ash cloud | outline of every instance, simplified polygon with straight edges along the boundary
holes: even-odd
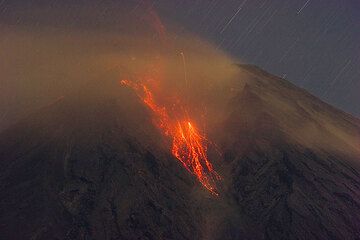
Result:
[[[92,8],[86,9],[72,6],[71,11],[77,13],[78,22],[72,24],[73,18],[65,19],[68,9],[50,10],[41,5],[36,7],[34,11],[18,10],[0,22],[0,33],[3,37],[0,43],[0,70],[2,74],[1,87],[2,85],[1,106],[3,115],[0,119],[0,130],[8,127],[11,123],[20,119],[38,108],[48,104],[63,96],[81,87],[89,81],[104,81],[123,78],[130,78],[134,81],[140,75],[153,74],[166,93],[172,92],[182,95],[193,108],[205,109],[203,100],[210,94],[214,95],[207,104],[216,106],[220,102],[213,99],[218,89],[223,88],[230,79],[234,80],[239,72],[232,59],[206,42],[192,35],[184,33],[178,34],[173,26],[169,32],[154,10],[146,6],[140,6],[135,9],[131,5],[115,11],[106,18],[102,18],[98,10]],[[23,16],[27,20],[20,23],[13,23],[17,15]]]

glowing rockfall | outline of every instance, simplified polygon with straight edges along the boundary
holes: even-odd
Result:
[[[121,80],[120,83],[133,89],[145,105],[150,109],[153,114],[153,119],[154,123],[162,132],[166,136],[172,139],[172,147],[171,152],[182,164],[187,170],[195,175],[201,184],[213,194],[218,195],[218,192],[216,186],[216,180],[221,179],[220,175],[214,170],[212,165],[207,156],[208,140],[199,131],[191,120],[187,115],[183,107],[177,106],[175,103],[174,105],[178,111],[176,112],[181,112],[184,117],[182,120],[171,118],[167,110],[164,106],[159,106],[156,102],[150,88],[143,83],[137,83],[127,80]]]

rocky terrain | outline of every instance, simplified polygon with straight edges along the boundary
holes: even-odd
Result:
[[[184,169],[169,151],[169,143],[152,124],[148,112],[129,89],[121,88],[117,82],[96,82],[43,108],[4,131],[0,135],[0,239],[200,239],[360,239],[360,199],[359,144],[360,124],[359,120],[332,107],[284,80],[271,75],[253,66],[240,65],[239,70],[244,80],[231,86],[231,98],[226,104],[226,114],[208,134],[220,149],[222,158],[214,159],[214,165],[223,178],[219,185],[219,197],[214,196],[204,189],[194,176]]]

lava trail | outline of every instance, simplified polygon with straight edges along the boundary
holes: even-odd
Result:
[[[153,119],[154,123],[161,131],[164,135],[172,139],[172,147],[171,151],[172,155],[178,159],[187,170],[195,175],[201,184],[213,194],[218,195],[218,192],[216,186],[216,181],[221,179],[220,175],[216,172],[208,158],[207,151],[209,142],[204,135],[202,135],[186,112],[183,107],[174,104],[177,113],[181,113],[184,119],[175,118],[171,118],[167,109],[163,106],[157,104],[150,88],[146,84],[125,80],[121,80],[120,83],[133,89],[145,105],[150,109],[153,114]]]

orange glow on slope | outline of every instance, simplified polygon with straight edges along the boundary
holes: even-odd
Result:
[[[215,171],[207,156],[207,149],[208,141],[198,130],[190,119],[186,118],[183,120],[171,119],[165,107],[157,105],[151,91],[145,84],[137,83],[127,80],[121,80],[120,83],[133,89],[146,106],[152,111],[154,123],[162,132],[166,136],[172,138],[172,147],[171,152],[182,164],[188,171],[196,175],[197,178],[205,188],[209,190],[212,194],[218,195],[215,181],[221,179],[220,175]]]

